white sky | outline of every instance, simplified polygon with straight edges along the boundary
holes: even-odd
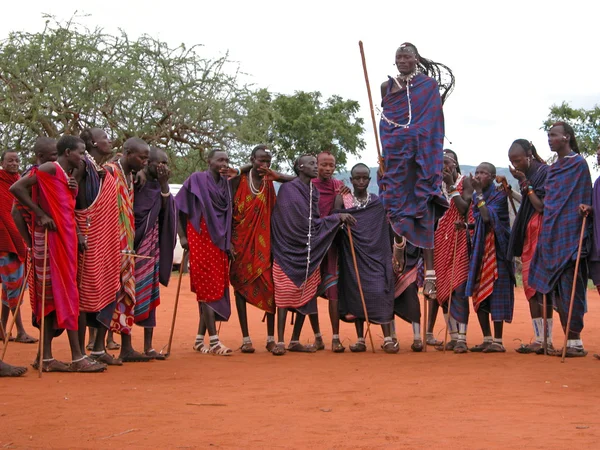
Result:
[[[404,41],[414,42],[423,56],[448,65],[456,76],[456,88],[445,104],[446,134],[452,142],[444,144],[458,152],[461,163],[475,165],[484,160],[506,167],[508,146],[517,138],[531,139],[544,158],[550,155],[545,134],[540,128],[552,104],[567,100],[572,106],[589,108],[600,101],[600,60],[598,45],[600,2],[576,0],[567,2],[530,0],[493,2],[477,1],[418,1],[406,2],[314,0],[296,1],[148,1],[107,0],[100,2],[84,2],[78,11],[92,15],[79,21],[90,27],[101,26],[111,33],[122,27],[133,38],[145,32],[175,45],[204,44],[203,55],[210,57],[229,51],[231,59],[239,62],[242,70],[250,75],[249,81],[276,92],[291,94],[296,90],[319,91],[326,97],[335,94],[359,101],[365,122],[367,147],[360,159],[371,166],[376,166],[376,151],[358,45],[359,39],[364,42],[372,92],[377,105],[380,101],[379,84],[397,72],[393,64],[396,47]],[[0,37],[14,30],[39,31],[44,27],[43,12],[67,19],[71,16],[77,3],[62,0],[46,1],[30,0],[5,4],[0,19]]]

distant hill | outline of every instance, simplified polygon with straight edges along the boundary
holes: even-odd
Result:
[[[497,175],[502,175],[506,177],[509,182],[514,188],[518,188],[518,183],[512,176],[508,168],[501,167],[497,167]],[[377,168],[370,168],[371,172],[371,181],[369,185],[368,191],[372,193],[378,194],[379,190],[377,184]],[[335,174],[335,178],[342,180],[347,186],[351,186],[350,179],[349,181],[350,175],[349,171],[343,171]],[[477,166],[461,165],[461,170],[464,175],[468,175],[470,173],[474,174]]]

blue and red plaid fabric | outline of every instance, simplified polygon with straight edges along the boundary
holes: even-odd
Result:
[[[537,248],[530,266],[529,283],[532,288],[544,294],[549,293],[555,286],[562,273],[572,260],[576,259],[581,228],[583,219],[577,210],[580,204],[591,204],[592,196],[592,184],[588,165],[584,158],[580,155],[574,153],[566,157],[560,159],[549,167],[546,181],[542,227],[538,241]]]
[[[404,237],[415,246],[422,248],[434,248],[434,224],[435,216],[434,205],[449,206],[441,191],[443,162],[444,119],[437,81],[422,74],[417,74],[410,83],[410,96],[411,124],[407,127],[397,127],[382,118],[380,125],[380,135],[383,149],[384,173],[379,181],[380,193],[388,218],[396,234]],[[399,124],[407,123],[409,115],[409,104],[406,89],[391,93],[394,80],[390,78],[386,94],[382,102],[384,116],[389,120]]]

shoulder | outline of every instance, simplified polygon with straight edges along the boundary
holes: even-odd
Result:
[[[56,166],[54,162],[46,162],[38,167],[39,171],[51,174],[55,174],[56,172]]]

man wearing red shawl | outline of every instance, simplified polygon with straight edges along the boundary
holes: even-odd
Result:
[[[338,353],[344,352],[345,348],[340,342],[339,333],[340,319],[339,312],[338,285],[339,272],[337,247],[332,244],[321,264],[321,282],[318,293],[329,300],[329,313],[332,329],[332,351]],[[317,154],[318,176],[311,181],[319,192],[319,212],[322,217],[330,215],[334,208],[335,199],[338,194],[348,194],[349,190],[342,181],[333,178],[336,164],[335,157],[329,152],[325,151]],[[315,348],[322,351],[325,347],[319,325],[318,314],[308,316],[315,334]]]
[[[26,282],[25,278],[25,267],[27,263],[27,248],[19,232],[11,214],[10,206],[14,200],[8,189],[19,179],[19,155],[15,152],[7,151],[1,154],[0,161],[0,201],[3,206],[0,210],[0,276],[2,287],[2,327],[0,331],[0,338],[5,339],[3,332],[7,327],[9,312],[13,314],[17,327],[17,335],[15,341],[23,343],[34,343],[38,340],[30,336],[25,331],[20,313],[17,309],[18,300],[20,292]]]
[[[135,324],[144,328],[144,354],[163,361],[166,357],[152,348],[153,331],[156,326],[156,310],[160,303],[160,284],[167,286],[171,275],[177,228],[177,217],[174,198],[170,193],[168,182],[170,175],[168,155],[162,150],[151,146],[148,165],[144,171],[146,176],[146,183],[136,185],[134,199],[135,228],[134,247],[135,253],[140,256],[135,263],[136,301],[134,313]]]
[[[473,251],[469,265],[469,271],[465,293],[472,297],[473,303],[484,337],[483,343],[469,349],[473,352],[493,353],[506,351],[503,345],[503,323],[512,321],[514,305],[514,275],[512,263],[507,257],[510,229],[507,194],[503,189],[496,188],[494,181],[496,177],[496,169],[494,165],[484,162],[477,167],[474,178],[471,174],[470,179],[475,195],[472,208],[475,227],[472,244]],[[495,330],[493,340],[490,325],[490,315]]]
[[[271,216],[275,202],[275,190],[272,182],[265,175],[265,170],[270,167],[272,155],[265,145],[258,145],[252,151],[250,160],[252,165],[250,171],[231,181],[233,200],[233,217],[231,243],[233,259],[230,270],[230,280],[235,292],[236,305],[243,337],[241,349],[242,353],[254,353],[255,349],[249,336],[246,303],[250,303],[265,312],[267,323],[267,350],[271,352],[275,346],[274,333],[275,309],[271,251]]]
[[[134,203],[134,192],[133,173],[142,170],[147,164],[149,156],[149,145],[140,138],[130,138],[123,144],[123,156],[117,160],[104,166],[107,171],[107,177],[114,177],[117,191],[117,200],[119,208],[119,225],[121,258],[120,269],[120,288],[116,295],[116,305],[111,315],[110,324],[111,331],[121,334],[121,350],[119,358],[122,362],[145,362],[154,358],[133,349],[131,341],[131,333],[134,322],[134,312],[136,300],[136,294],[134,246],[135,224],[133,201]]]
[[[445,344],[447,350],[452,350],[456,353],[464,353],[468,351],[466,338],[469,310],[468,296],[465,295],[465,287],[468,276],[469,259],[467,239],[469,231],[462,227],[457,229],[456,222],[473,224],[473,214],[470,206],[473,190],[469,178],[462,175],[456,153],[451,150],[444,150],[444,165],[442,190],[449,203],[450,207],[439,221],[435,234],[435,244],[434,267],[438,277],[437,290],[437,302],[443,309],[446,320],[449,325],[450,342]],[[427,345],[434,339],[431,326],[427,334]],[[437,313],[437,305],[431,311],[430,319],[434,320]],[[452,289],[452,299],[448,311],[448,301]],[[454,255],[454,247],[456,243],[456,255]],[[437,347],[443,350],[443,344]]]
[[[176,204],[179,211],[179,235],[182,248],[189,250],[190,278],[192,292],[196,293],[199,311],[199,324],[194,349],[202,353],[210,353],[216,355],[227,356],[232,354],[232,350],[220,342],[216,326],[216,320],[227,321],[231,313],[229,293],[229,258],[231,234],[231,220],[232,216],[230,182],[220,173],[228,168],[229,158],[226,152],[218,149],[212,149],[207,156],[208,171],[191,173],[176,196]],[[204,345],[204,336],[208,330],[210,346]]]
[[[92,350],[92,357],[108,365],[121,365],[119,361],[106,352],[105,340],[116,303],[116,294],[119,289],[119,276],[122,259],[120,251],[119,216],[116,182],[114,177],[105,177],[106,172],[102,165],[112,155],[112,143],[105,131],[99,128],[83,129],[80,136],[86,144],[86,150],[75,176],[79,185],[75,214],[80,231],[86,240],[87,250],[79,259],[78,279],[80,295],[80,345],[84,345],[86,325],[90,331],[90,344],[87,349]],[[115,349],[119,347],[109,338],[108,349]]]
[[[77,270],[77,252],[86,250],[83,236],[78,236],[74,213],[77,190],[77,183],[70,173],[78,167],[84,148],[84,143],[80,138],[66,135],[57,142],[58,162],[48,162],[32,170],[29,175],[15,183],[9,190],[20,203],[29,209],[33,220],[32,237],[26,228],[19,229],[27,241],[32,243],[34,282],[30,284],[30,298],[32,306],[34,324],[39,325],[41,313],[42,289],[45,283],[45,300],[44,313],[46,317],[44,333],[45,345],[42,351],[42,371],[75,372],[99,372],[105,370],[106,366],[98,363],[84,355],[80,346],[78,333],[79,301],[76,278]],[[68,365],[54,359],[52,355],[52,339],[66,329],[71,349],[72,363]],[[35,368],[39,363],[39,359],[34,364]],[[47,260],[43,260],[47,250]],[[46,274],[42,271],[46,264]]]
[[[395,234],[394,259],[397,270],[404,271],[404,255],[406,239],[416,247],[424,249],[425,275],[423,290],[426,298],[436,299],[436,275],[433,258],[435,220],[449,204],[441,193],[443,162],[444,119],[442,108],[443,101],[452,89],[454,81],[451,71],[445,66],[422,57],[413,44],[404,43],[396,51],[396,66],[399,72],[398,76],[389,79],[381,85],[383,111],[381,115],[380,134],[383,152],[383,173],[379,181],[380,193],[387,215]],[[444,86],[441,79],[442,71],[449,74],[450,82]]]

